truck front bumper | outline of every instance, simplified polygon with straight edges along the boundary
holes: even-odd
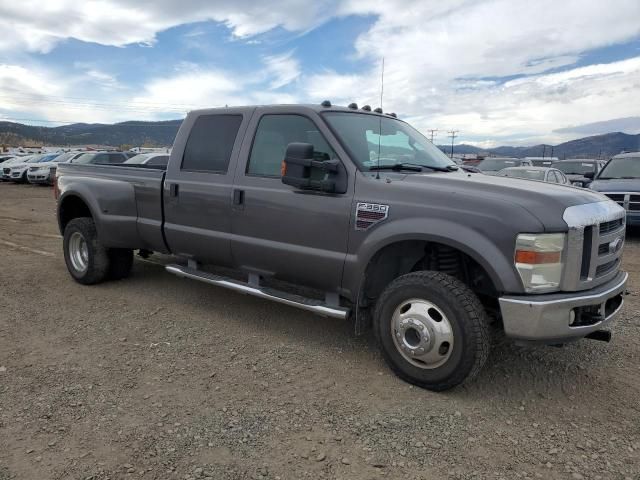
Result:
[[[553,344],[564,343],[582,338],[595,331],[602,330],[610,324],[623,305],[623,294],[625,293],[628,274],[621,271],[615,278],[604,284],[590,290],[578,292],[536,295],[506,296],[499,299],[504,328],[506,335],[517,340],[527,342]]]

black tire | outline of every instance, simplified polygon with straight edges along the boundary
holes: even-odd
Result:
[[[78,282],[85,285],[97,284],[105,280],[108,274],[110,261],[107,250],[99,241],[94,222],[91,218],[85,217],[72,219],[66,226],[64,232],[63,247],[65,262],[68,270],[72,277]],[[75,267],[71,257],[70,248],[70,241],[74,234],[79,234],[86,243],[87,249],[86,268],[81,270]]]
[[[123,279],[129,276],[132,269],[133,261],[133,250],[127,249],[114,248],[108,250],[109,263],[108,278],[112,280],[118,280]]]
[[[450,389],[467,380],[471,380],[479,373],[489,354],[490,344],[488,321],[483,307],[475,294],[463,283],[451,276],[440,272],[430,271],[421,271],[404,275],[396,279],[387,286],[377,301],[374,313],[374,330],[383,355],[390,368],[401,378],[410,383],[432,391],[442,391]],[[406,305],[410,299],[419,299],[432,303],[443,313],[453,336],[453,345],[448,353],[448,342],[445,347],[448,357],[443,357],[444,364],[436,364],[431,368],[417,366],[418,362],[410,362],[396,345],[392,328],[394,312],[401,306]]]

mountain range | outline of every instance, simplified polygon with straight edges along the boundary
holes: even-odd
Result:
[[[0,145],[17,146],[29,144],[42,144],[60,146],[80,145],[141,146],[171,146],[182,120],[168,121],[131,121],[113,124],[90,124],[82,123],[53,127],[36,126],[0,121]],[[489,149],[484,149],[464,144],[455,145],[452,152],[460,154],[474,154],[522,157],[529,156],[555,156],[561,158],[595,157],[599,156],[606,157],[625,151],[640,151],[640,134],[632,135],[619,132],[585,137],[555,145],[538,145],[525,147],[502,146]],[[450,145],[438,145],[447,155],[452,151]]]

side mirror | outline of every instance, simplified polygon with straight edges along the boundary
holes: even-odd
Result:
[[[287,147],[281,170],[281,182],[303,190],[312,190],[330,193],[344,193],[346,189],[345,173],[342,164],[337,159],[316,160],[314,156],[314,148],[312,144],[304,143],[290,143]]]
[[[591,171],[584,173],[584,177],[589,179],[593,180],[595,175],[595,172]]]

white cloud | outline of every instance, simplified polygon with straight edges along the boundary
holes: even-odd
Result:
[[[80,1],[72,0],[22,0],[18,2],[1,2],[0,7],[0,31],[12,33],[0,36],[0,50],[10,51],[18,49],[39,52],[48,52],[61,41],[68,38],[114,46],[122,46],[134,43],[153,44],[157,33],[178,25],[209,20],[226,24],[236,38],[246,38],[280,27],[290,31],[303,31],[314,27],[331,18],[336,1],[330,0],[317,0],[312,3],[293,0],[284,0],[277,2],[257,2],[250,0],[221,0],[214,2],[206,0],[183,0],[179,2],[172,0],[92,0]]]
[[[228,26],[231,36],[258,47],[263,62],[252,75],[226,69],[183,65],[172,73],[148,80],[145,86],[134,93],[100,65],[82,67],[80,76],[55,74],[39,68],[17,71],[14,64],[0,69],[0,111],[17,111],[24,102],[18,96],[8,103],[4,88],[24,89],[32,95],[78,96],[78,92],[96,99],[96,91],[105,97],[93,103],[111,103],[111,108],[60,104],[56,109],[51,101],[28,107],[48,119],[68,115],[73,119],[100,121],[177,116],[192,108],[230,104],[316,102],[327,98],[340,105],[354,101],[375,106],[379,103],[380,59],[386,57],[384,110],[395,111],[421,128],[461,129],[461,140],[527,142],[563,140],[572,134],[565,127],[637,115],[640,86],[640,57],[622,61],[579,67],[575,66],[591,50],[630,41],[640,37],[640,2],[636,0],[610,0],[605,4],[596,0],[446,0],[340,0],[255,2],[250,0],[181,0],[90,0],[83,2],[67,0],[25,0],[0,4],[0,31],[11,33],[0,37],[0,50],[15,56],[19,51],[46,52],[68,37],[117,47],[135,43],[153,45],[158,32],[186,23],[212,20]],[[340,63],[354,59],[361,70],[344,72],[286,53],[268,53],[269,44],[254,36],[278,28],[293,32],[305,32],[332,18],[350,15],[372,15],[372,25],[358,36],[353,46],[347,45]],[[196,25],[189,35],[201,32]]]
[[[289,84],[298,78],[301,73],[299,62],[293,57],[293,52],[289,52],[281,55],[267,56],[264,59],[265,66],[268,74],[272,75],[274,77],[270,84],[271,89],[277,89]]]
[[[430,2],[373,2],[354,0],[343,5],[341,13],[368,12],[378,17],[369,30],[359,36],[355,43],[356,57],[372,66],[361,73],[320,72],[305,82],[305,94],[314,99],[330,98],[335,103],[355,102],[374,106],[379,103],[381,57],[385,57],[385,109],[398,112],[422,128],[456,128],[462,131],[462,139],[483,140],[485,136],[531,138],[543,135],[548,139],[564,137],[558,134],[548,135],[551,130],[573,124],[637,114],[640,71],[635,60],[571,69],[586,51],[634,39],[640,35],[640,3],[636,0],[613,0],[604,5],[598,1],[509,0]],[[504,84],[498,79],[511,76],[524,77]],[[570,68],[565,73],[544,73],[557,68]]]
[[[183,114],[192,109],[201,108],[258,104],[285,103],[295,103],[296,98],[290,94],[275,92],[265,88],[259,88],[251,78],[243,79],[225,71],[202,70],[195,67],[189,71],[161,78],[156,78],[146,85],[142,94],[131,99],[134,105],[173,105],[177,108],[183,107]],[[278,77],[269,83],[277,82]]]

